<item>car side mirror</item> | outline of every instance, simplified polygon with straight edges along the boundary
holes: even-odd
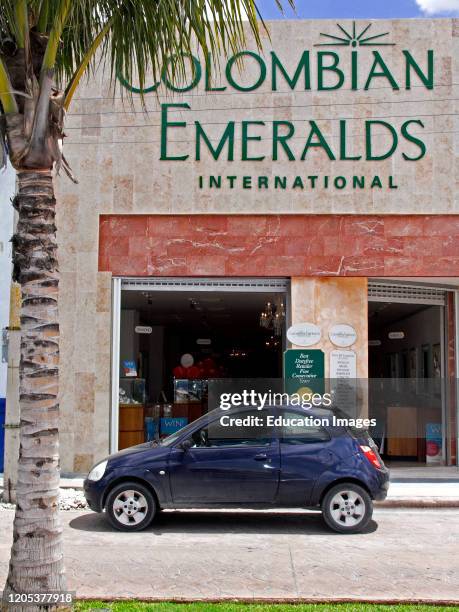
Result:
[[[190,439],[186,439],[180,444],[180,448],[186,452],[187,451],[192,447],[192,442]]]

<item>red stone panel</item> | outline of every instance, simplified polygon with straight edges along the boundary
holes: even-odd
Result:
[[[110,271],[115,275],[144,276],[309,276],[459,276],[459,215],[246,215],[104,215],[100,217],[99,271]]]

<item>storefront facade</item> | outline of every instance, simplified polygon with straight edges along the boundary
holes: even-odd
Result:
[[[444,380],[456,381],[457,294],[459,263],[459,132],[456,112],[459,89],[459,23],[458,19],[362,22],[295,21],[271,23],[261,52],[248,39],[240,72],[237,58],[220,59],[220,67],[207,68],[197,53],[194,71],[175,93],[166,78],[146,98],[149,115],[144,116],[134,83],[134,108],[125,107],[120,97],[110,100],[109,85],[100,74],[83,87],[68,121],[67,155],[80,184],[59,178],[58,238],[61,276],[61,420],[62,471],[83,472],[115,446],[117,389],[113,384],[113,349],[116,344],[116,319],[121,279],[196,278],[276,278],[289,280],[289,322],[312,322],[324,331],[315,347],[325,352],[325,376],[329,376],[329,358],[334,346],[327,333],[331,326],[346,323],[355,329],[356,378],[369,376],[369,285],[396,278],[405,286],[421,285],[442,291],[442,336],[430,342],[430,353],[437,351]],[[443,413],[444,461],[456,462],[457,408],[454,385],[445,385]]]

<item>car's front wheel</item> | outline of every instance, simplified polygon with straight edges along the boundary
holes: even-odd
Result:
[[[153,519],[156,513],[156,502],[153,495],[148,488],[137,482],[125,482],[116,486],[109,492],[106,503],[106,512],[111,523],[116,529],[124,531],[139,531],[147,527]]]
[[[322,511],[325,522],[332,530],[342,533],[357,533],[362,531],[367,525],[372,518],[373,508],[372,500],[366,490],[362,487],[353,483],[339,483],[330,489],[326,494],[322,502]]]

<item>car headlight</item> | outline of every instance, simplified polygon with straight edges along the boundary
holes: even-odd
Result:
[[[101,479],[103,476],[105,472],[108,461],[109,460],[105,460],[95,465],[90,471],[88,475],[88,479],[93,481],[97,481]]]

